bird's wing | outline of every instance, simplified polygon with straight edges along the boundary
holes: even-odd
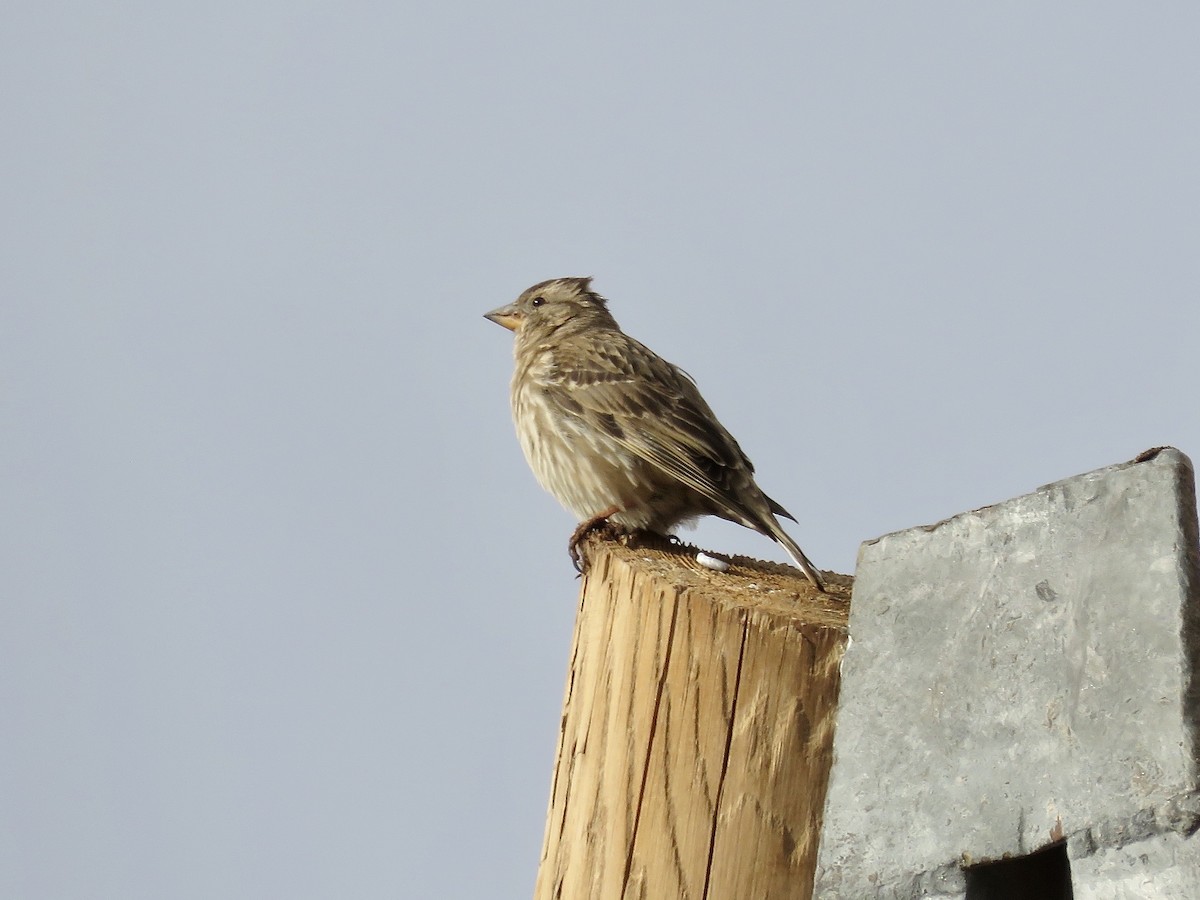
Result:
[[[753,465],[727,430],[720,424],[688,375],[620,331],[588,334],[586,344],[566,343],[558,347],[550,381],[560,389],[553,392],[565,413],[581,417],[593,427],[602,429],[618,444],[694,489],[736,520],[760,518],[737,499],[753,476]]]

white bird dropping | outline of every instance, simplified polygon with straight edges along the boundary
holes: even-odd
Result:
[[[728,561],[712,556],[702,551],[698,551],[696,555],[696,561],[701,565],[715,571],[724,572],[728,570],[730,566]]]

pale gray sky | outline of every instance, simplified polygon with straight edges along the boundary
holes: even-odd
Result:
[[[1011,496],[1167,442],[1198,455],[1200,228],[1200,8],[1194,4],[688,4],[37,3],[10,3],[1,14],[0,379],[4,513],[0,526],[0,896],[19,898],[520,898],[530,895],[539,853],[577,586],[563,546],[573,523],[527,472],[508,418],[511,336],[479,316],[545,277],[591,274],[627,330],[690,372],[759,468],[760,484],[800,518],[791,531],[818,565],[850,573],[859,541]],[[721,549],[785,559],[774,543],[730,524],[706,523],[695,537]]]

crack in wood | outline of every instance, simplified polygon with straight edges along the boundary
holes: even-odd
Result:
[[[656,693],[643,765],[633,825],[628,844],[625,868],[622,881],[621,896],[625,897],[630,877],[650,766],[650,760],[655,741],[661,704],[665,690],[673,649],[681,591],[676,590],[673,603],[662,668],[657,684]]]
[[[742,630],[729,715],[729,721],[714,806],[701,900],[708,898],[721,804],[729,762],[741,683],[742,670],[749,628],[748,618],[743,614],[741,618]]]

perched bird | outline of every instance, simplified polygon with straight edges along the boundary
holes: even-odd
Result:
[[[544,281],[523,292],[516,301],[484,316],[514,332],[515,370],[511,386],[512,412],[522,449],[540,484],[582,521],[571,539],[572,557],[578,566],[577,544],[590,529],[606,522],[627,530],[643,529],[664,534],[679,524],[712,514],[755,530],[781,543],[814,586],[824,590],[820,574],[776,519],[777,514],[796,520],[756,485],[752,463],[712,411],[689,376],[622,331],[608,309],[606,300],[591,289],[591,278],[573,277]]]

